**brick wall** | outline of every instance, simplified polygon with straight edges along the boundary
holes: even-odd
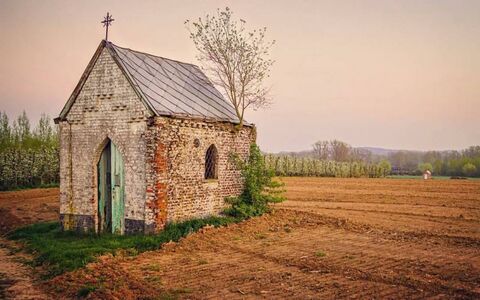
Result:
[[[196,120],[167,118],[157,117],[153,126],[156,131],[156,141],[150,144],[155,150],[149,151],[157,156],[148,160],[155,164],[155,168],[149,171],[156,174],[156,181],[149,184],[152,188],[152,199],[157,202],[147,207],[146,223],[165,222],[165,216],[154,213],[156,206],[167,207],[166,222],[179,221],[216,214],[225,207],[224,198],[228,196],[238,195],[241,191],[243,186],[239,171],[229,158],[232,153],[237,153],[243,158],[247,158],[250,145],[256,138],[255,128],[245,126],[241,131],[236,131],[233,124],[217,122],[211,123]],[[218,180],[205,180],[205,157],[207,149],[213,144],[217,147],[218,155]],[[200,142],[197,148],[194,142],[195,138]],[[155,228],[159,229],[163,224],[157,223]]]

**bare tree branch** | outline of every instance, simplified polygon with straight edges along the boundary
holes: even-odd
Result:
[[[189,20],[185,21],[191,38],[199,53],[197,57],[201,63],[203,69],[214,85],[218,86],[223,95],[231,102],[235,109],[239,122],[239,127],[243,126],[245,110],[251,108],[256,109],[266,107],[270,102],[269,89],[264,85],[274,61],[269,58],[271,48],[275,41],[265,41],[266,27],[247,32],[245,28],[246,21],[242,20],[238,21],[233,19],[231,10],[227,7],[224,11],[218,10],[215,16],[208,15],[193,22]]]

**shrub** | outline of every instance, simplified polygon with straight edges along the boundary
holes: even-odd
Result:
[[[428,163],[420,163],[418,166],[418,170],[422,173],[428,170],[431,171],[433,170],[433,168],[432,164]]]
[[[381,171],[380,171],[383,177],[385,177],[391,173],[392,167],[389,161],[384,159],[378,163],[378,167],[379,167]]]
[[[467,176],[472,176],[476,173],[477,169],[475,165],[471,163],[467,163],[463,166],[462,170],[464,175]]]
[[[226,199],[227,203],[231,204],[231,207],[225,210],[225,214],[239,218],[247,218],[261,215],[269,210],[269,203],[276,203],[281,202],[285,199],[282,195],[283,189],[280,188],[284,185],[274,179],[274,170],[266,167],[264,158],[259,148],[256,144],[252,144],[250,148],[250,154],[247,161],[242,161],[237,155],[231,156],[234,161],[241,170],[241,173],[244,180],[244,189],[241,195],[237,197],[230,197]]]

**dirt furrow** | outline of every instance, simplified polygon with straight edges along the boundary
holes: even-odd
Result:
[[[419,218],[431,220],[434,219],[438,222],[445,223],[453,225],[458,225],[459,222],[472,223],[479,223],[473,225],[480,226],[480,221],[478,218],[474,217],[471,218],[465,217],[461,214],[456,216],[436,215],[429,214],[420,212],[421,213],[413,213],[380,209],[359,208],[360,209],[337,206],[335,207],[326,207],[321,203],[309,204],[305,205],[305,204],[299,201],[295,201],[287,204],[282,204],[281,208],[282,207],[288,207],[296,209],[300,209],[307,207],[312,207],[316,210],[326,210],[345,211],[362,212],[379,214],[384,215],[390,214],[393,215],[399,215],[406,216],[414,218]],[[463,213],[470,213],[468,211],[462,212]]]
[[[5,246],[11,243],[1,238],[0,239],[0,299],[48,299],[45,293],[42,292],[34,283],[33,270],[18,261],[18,257],[13,254],[10,249]]]

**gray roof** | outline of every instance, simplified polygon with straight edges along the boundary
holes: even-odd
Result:
[[[110,42],[102,41],[85,73],[90,72],[102,49],[106,47],[129,80],[144,104],[156,115],[199,118],[239,123],[234,108],[212,84],[198,66],[169,59],[117,46]],[[66,116],[88,74],[84,74],[80,82],[60,115],[61,119]]]

